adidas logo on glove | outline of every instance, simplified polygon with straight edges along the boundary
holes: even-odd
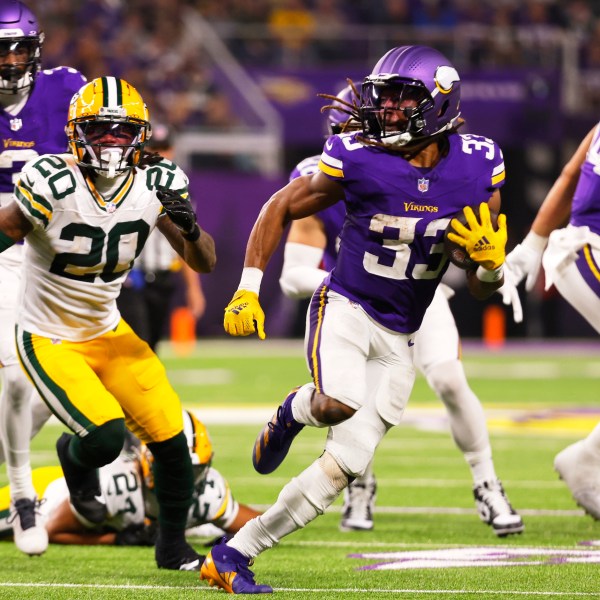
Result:
[[[495,246],[489,242],[489,240],[484,236],[478,240],[473,249],[475,252],[482,251],[494,250]]]

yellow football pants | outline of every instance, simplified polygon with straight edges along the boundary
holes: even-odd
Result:
[[[80,342],[55,340],[30,333],[17,327],[17,347],[22,366],[53,413],[74,432],[83,437],[98,426],[115,419],[124,418],[129,429],[144,442],[160,442],[171,438],[184,429],[180,400],[167,379],[165,368],[150,347],[134,333],[122,318],[116,328],[92,340]]]

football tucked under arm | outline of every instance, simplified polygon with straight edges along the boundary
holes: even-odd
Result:
[[[463,269],[472,270],[480,266],[489,271],[495,271],[503,265],[505,258],[505,248],[507,239],[506,218],[503,214],[498,215],[490,212],[488,204],[484,202],[479,207],[478,216],[469,205],[454,216],[447,229],[444,238],[445,251],[450,261],[457,266]]]

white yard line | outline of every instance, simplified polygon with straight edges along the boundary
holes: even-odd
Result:
[[[439,589],[433,590],[372,588],[368,587],[362,588],[274,588],[274,592],[288,592],[318,594],[332,593],[349,594],[368,594],[370,598],[375,594],[390,595],[415,594],[431,596],[470,594],[492,595],[529,597],[547,597],[596,598],[600,597],[600,592],[575,592],[535,591],[474,589],[447,590]],[[201,585],[195,587],[191,586],[137,585],[101,584],[81,584],[30,582],[0,582],[0,588],[35,588],[66,589],[83,588],[92,590],[99,589],[121,590],[184,591],[201,591],[220,592],[220,590]]]

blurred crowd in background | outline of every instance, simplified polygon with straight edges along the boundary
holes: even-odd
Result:
[[[228,48],[243,65],[316,65],[366,60],[367,55],[379,56],[390,46],[435,39],[437,47],[461,68],[468,66],[555,66],[561,59],[557,49],[564,33],[572,33],[577,42],[578,61],[582,67],[600,67],[600,1],[594,0],[173,0],[29,0],[30,5],[42,23],[47,35],[43,55],[44,66],[51,67],[67,64],[76,67],[89,78],[108,73],[122,77],[132,82],[147,100],[155,118],[179,129],[185,126],[217,129],[235,126],[235,119],[227,98],[216,84],[194,24],[199,18],[210,24],[226,43]]]

